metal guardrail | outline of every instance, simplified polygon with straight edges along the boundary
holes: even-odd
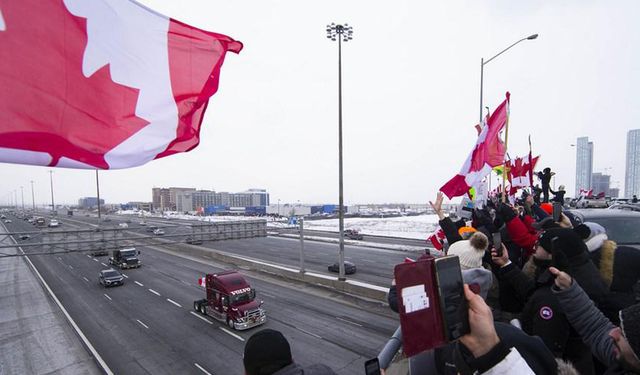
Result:
[[[150,235],[131,232],[131,228],[104,228],[69,230],[54,230],[22,232],[10,232],[0,234],[0,236],[19,236],[25,234],[31,237],[28,241],[39,240],[38,242],[19,242],[17,246],[27,249],[32,248],[39,248],[43,251],[30,251],[25,255],[45,255],[61,253],[94,251],[98,249],[109,250],[130,246],[167,245],[185,243],[187,238],[203,241],[213,241],[260,237],[267,237],[266,221],[262,220],[219,222],[214,223],[198,224],[191,226],[191,231],[184,233],[157,235]],[[22,256],[22,254],[6,254],[0,253],[0,258],[16,256]],[[14,245],[0,244],[0,249],[16,247]],[[167,228],[175,226],[153,226],[157,228]]]

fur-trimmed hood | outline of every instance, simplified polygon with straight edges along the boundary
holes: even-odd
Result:
[[[600,249],[600,257],[598,267],[600,274],[602,278],[606,283],[607,287],[611,287],[614,275],[614,263],[615,253],[617,245],[614,241],[608,240],[604,240]]]

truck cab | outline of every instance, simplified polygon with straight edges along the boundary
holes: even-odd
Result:
[[[205,278],[204,286],[206,290],[206,298],[200,300],[194,301],[194,309],[204,315],[208,315],[217,320],[225,323],[231,328],[237,330],[244,330],[266,323],[266,313],[262,307],[262,301],[255,300],[256,292],[241,274],[235,271],[226,271],[215,274],[207,274]]]
[[[114,250],[111,257],[109,259],[109,263],[121,269],[138,268],[142,265],[137,256],[141,253],[134,248],[125,248],[123,249]]]

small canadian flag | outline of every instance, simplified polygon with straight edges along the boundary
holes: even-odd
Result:
[[[202,277],[198,279],[198,282],[200,286],[204,288],[205,286],[206,288],[206,277]]]

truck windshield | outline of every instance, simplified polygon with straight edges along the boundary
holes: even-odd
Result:
[[[135,257],[137,255],[137,251],[133,249],[129,249],[131,250],[121,250],[120,252],[121,256],[127,258],[131,257]]]
[[[240,304],[246,303],[252,301],[255,297],[255,291],[254,289],[250,289],[250,290],[246,292],[233,295],[230,296],[230,301],[231,305]]]

